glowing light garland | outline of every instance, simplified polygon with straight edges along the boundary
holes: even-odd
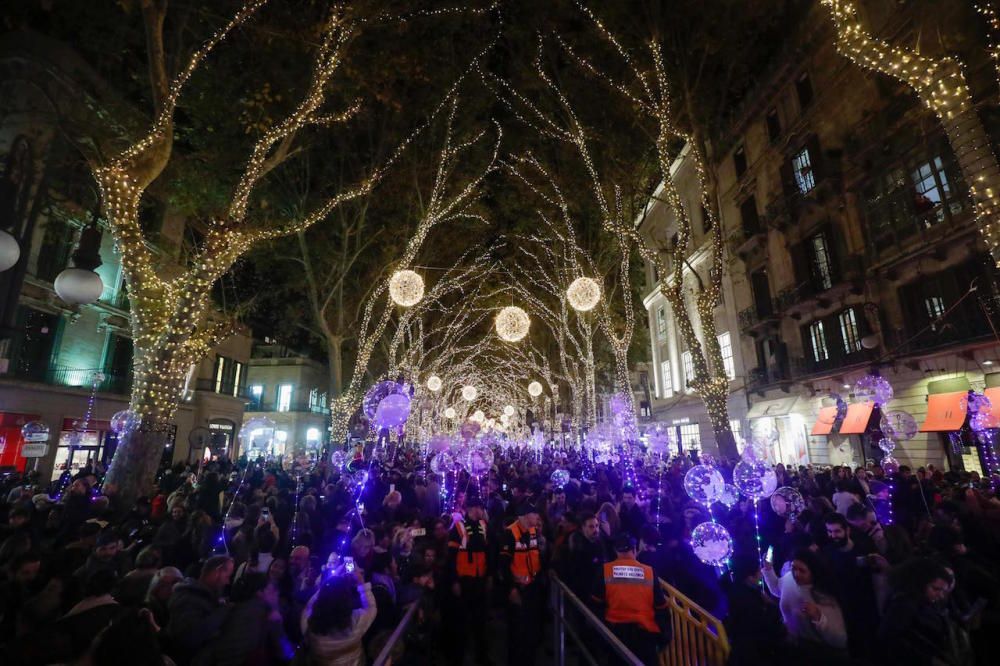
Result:
[[[404,307],[411,307],[417,304],[424,296],[424,282],[421,276],[414,271],[406,269],[395,272],[389,280],[389,295],[393,302]]]
[[[529,331],[531,321],[529,316],[522,308],[515,306],[507,306],[500,310],[495,319],[495,329],[498,336],[503,340],[507,342],[517,342],[525,338]]]

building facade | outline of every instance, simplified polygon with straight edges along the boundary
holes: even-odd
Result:
[[[274,422],[274,432],[249,433],[251,446],[274,456],[298,456],[319,451],[329,441],[330,415],[328,395],[329,375],[326,366],[278,345],[264,344],[255,347],[248,366],[247,387],[250,400],[246,407],[244,424],[257,417],[265,417]]]
[[[93,460],[109,462],[117,442],[109,422],[113,414],[128,407],[132,378],[132,350],[129,305],[117,249],[108,233],[103,233],[99,244],[100,266],[95,269],[104,287],[95,303],[70,307],[54,292],[53,281],[71,265],[83,228],[103,225],[97,210],[96,187],[80,151],[68,136],[65,105],[109,100],[115,93],[67,46],[28,32],[11,32],[0,40],[0,227],[12,236],[21,251],[16,265],[0,274],[0,451],[0,466],[35,466],[46,480]],[[191,369],[187,390],[177,415],[173,444],[164,453],[164,460],[182,460],[229,453],[244,412],[247,365],[252,343],[246,331],[238,331]],[[150,202],[142,222],[165,275],[191,257],[190,240],[198,235],[196,226],[162,202]],[[50,428],[47,452],[28,461],[21,454],[20,425],[38,419]]]

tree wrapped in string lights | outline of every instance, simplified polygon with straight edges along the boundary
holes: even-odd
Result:
[[[953,56],[928,56],[912,50],[892,45],[872,35],[861,22],[857,4],[852,0],[823,0],[830,10],[839,52],[859,65],[901,81],[913,89],[922,103],[938,117],[946,134],[972,198],[978,227],[995,262],[1000,266],[1000,169],[985,128],[979,116],[961,61]],[[977,7],[986,20],[990,38],[989,53],[996,66],[1000,67],[1000,24],[995,7],[981,2]]]

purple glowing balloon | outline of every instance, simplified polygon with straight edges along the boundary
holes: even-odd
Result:
[[[918,425],[916,420],[912,415],[904,411],[898,410],[884,413],[881,418],[880,427],[885,436],[895,440],[907,441],[913,438],[918,432]]]
[[[410,410],[410,399],[406,395],[399,393],[396,393],[385,396],[378,404],[374,418],[375,425],[380,429],[397,427],[403,425],[407,421]]]
[[[379,406],[383,399],[392,394],[404,394],[404,387],[393,381],[383,381],[375,384],[366,392],[363,402],[363,408],[364,412],[370,420],[374,420]]]
[[[887,455],[882,459],[880,464],[885,474],[889,476],[895,475],[899,470],[899,461],[890,455]]]
[[[990,399],[983,394],[976,393],[972,393],[962,398],[960,404],[965,408],[968,413],[973,414],[984,412],[988,412],[993,408]]]
[[[866,375],[857,381],[854,388],[855,398],[860,402],[872,402],[881,407],[891,401],[894,395],[894,390],[890,383],[885,378],[878,375]]]
[[[728,531],[723,525],[713,522],[705,522],[696,526],[691,532],[691,545],[695,555],[704,563],[713,566],[723,566],[733,553],[733,543]]]
[[[997,418],[992,411],[988,410],[975,412],[970,418],[970,427],[973,431],[978,432],[993,429],[1000,428],[1000,419]]]

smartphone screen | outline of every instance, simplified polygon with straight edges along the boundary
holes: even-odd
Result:
[[[773,565],[773,546],[769,546],[766,552],[765,557],[765,561]]]
[[[345,572],[349,573],[353,573],[355,569],[355,566],[353,557],[344,557],[344,566]]]

